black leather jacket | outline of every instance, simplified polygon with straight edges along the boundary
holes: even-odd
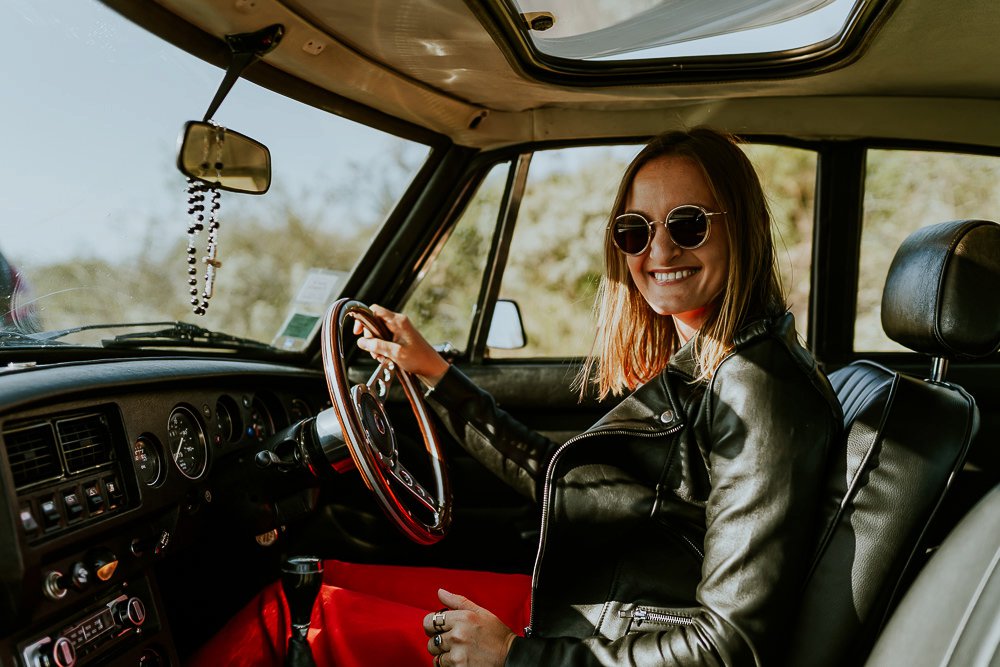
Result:
[[[783,633],[789,631],[818,533],[821,489],[827,453],[842,433],[841,409],[827,380],[808,353],[796,343],[793,318],[787,314],[773,320],[760,320],[740,331],[734,352],[722,362],[711,381],[698,381],[691,344],[679,349],[663,373],[638,389],[586,432],[559,446],[513,420],[457,370],[449,371],[429,394],[444,410],[441,414],[469,452],[515,488],[542,503],[541,541],[533,575],[531,623],[527,636],[515,639],[505,665],[762,665],[780,660]]]

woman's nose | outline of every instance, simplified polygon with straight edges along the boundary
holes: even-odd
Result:
[[[650,245],[650,259],[657,263],[666,264],[671,260],[681,254],[683,250],[675,244],[668,231],[666,224],[662,222],[655,222],[653,225],[653,235]]]

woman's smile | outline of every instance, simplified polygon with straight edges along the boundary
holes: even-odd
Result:
[[[681,269],[674,269],[656,270],[649,272],[655,282],[661,285],[674,284],[687,279],[695,275],[701,269],[695,268],[683,268]]]

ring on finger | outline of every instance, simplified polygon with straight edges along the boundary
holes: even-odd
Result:
[[[435,631],[440,632],[444,631],[445,621],[445,610],[440,610],[435,612],[432,618],[432,624]]]
[[[433,643],[435,647],[441,647],[442,645],[442,637],[440,633],[434,635],[433,639]]]

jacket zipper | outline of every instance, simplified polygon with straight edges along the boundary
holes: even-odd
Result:
[[[643,622],[648,622],[660,625],[673,625],[688,626],[694,624],[694,619],[684,615],[658,611],[638,606],[631,610],[621,610],[618,614],[620,618],[632,619],[636,627],[640,627]]]
[[[540,565],[546,541],[551,485],[551,474],[560,455],[571,445],[585,438],[600,435],[630,435],[640,437],[662,437],[681,431],[685,422],[681,422],[664,431],[644,432],[622,429],[588,431],[571,438],[561,445],[554,453],[547,467],[544,480],[539,543],[532,575],[532,584],[530,600],[529,624],[524,630],[526,637],[530,637],[535,623],[535,591],[540,569]]]

